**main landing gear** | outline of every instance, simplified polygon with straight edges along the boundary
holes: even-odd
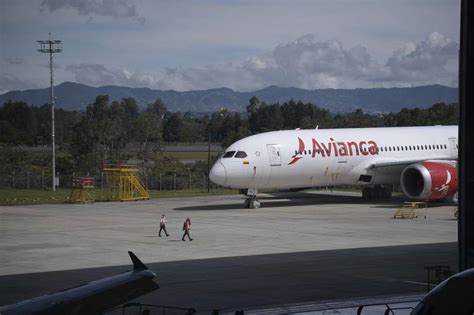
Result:
[[[364,187],[362,191],[362,198],[365,200],[386,200],[390,199],[392,195],[392,191],[391,186],[375,185],[377,186],[368,187]]]
[[[260,202],[257,198],[257,190],[255,189],[248,189],[245,194],[246,194],[247,197],[244,202],[244,208],[248,208],[253,209],[260,208]]]

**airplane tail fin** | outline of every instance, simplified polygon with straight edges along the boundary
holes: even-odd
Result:
[[[128,251],[130,257],[132,261],[134,269],[134,271],[136,271],[148,269],[144,263],[131,251]]]

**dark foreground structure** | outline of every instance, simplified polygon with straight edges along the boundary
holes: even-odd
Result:
[[[474,1],[463,0],[461,3],[461,37],[459,77],[459,96],[460,100],[459,149],[459,210],[459,254],[460,270],[463,270],[474,267],[474,142],[473,140],[474,130],[474,86]]]
[[[159,288],[158,284],[153,280],[157,275],[148,269],[132,252],[128,252],[132,260],[134,269],[128,272],[94,281],[74,288],[16,303],[16,304],[0,307],[0,314],[4,315],[25,314],[72,314],[102,314],[104,311]],[[50,279],[43,279],[42,281],[46,286]]]
[[[411,313],[411,315],[442,315],[446,314],[455,315],[471,315],[474,311],[474,301],[472,298],[472,292],[474,292],[474,269],[470,269],[452,276],[444,281],[432,290],[424,298]]]
[[[427,292],[427,271],[423,267],[435,265],[449,266],[455,271],[458,264],[456,243],[428,244],[347,249],[246,256],[153,263],[148,265],[151,269],[159,271],[160,279],[160,289],[138,298],[134,302],[182,307],[186,308],[193,307],[203,314],[210,314],[212,310],[229,311],[253,308],[268,305],[277,305],[293,303],[363,298],[377,296],[417,294]],[[109,267],[1,276],[0,281],[0,304],[11,303],[73,285],[81,281],[85,281],[106,275],[116,274],[123,266]]]

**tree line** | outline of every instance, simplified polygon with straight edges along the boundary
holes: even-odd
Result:
[[[250,99],[245,112],[231,112],[224,109],[218,112],[204,114],[175,112],[169,111],[162,100],[158,99],[141,110],[133,98],[125,98],[119,101],[111,101],[107,95],[99,95],[83,112],[55,109],[56,143],[59,147],[58,159],[59,169],[71,169],[80,172],[95,172],[99,170],[103,162],[123,160],[131,158],[156,160],[161,147],[166,142],[199,142],[210,141],[220,143],[225,147],[237,140],[252,134],[273,130],[304,128],[380,127],[434,125],[438,124],[451,125],[458,123],[458,104],[437,103],[427,109],[403,109],[397,113],[365,113],[359,109],[349,113],[333,113],[316,105],[293,100],[282,103],[268,104],[255,97]],[[40,107],[27,105],[26,103],[9,101],[0,106],[0,143],[3,148],[0,163],[12,163],[4,160],[26,158],[20,149],[15,149],[15,146],[48,146],[51,141],[51,108],[48,104]],[[46,156],[33,163],[49,163]],[[176,162],[168,160],[163,165],[171,165]]]

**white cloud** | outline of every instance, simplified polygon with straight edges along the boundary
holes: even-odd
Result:
[[[448,62],[456,64],[458,44],[438,33],[432,33],[427,40],[416,43],[410,43],[395,51],[385,64],[377,63],[369,52],[366,47],[360,45],[347,49],[338,40],[318,41],[311,35],[305,35],[292,42],[278,46],[270,53],[258,56],[252,56],[240,61],[223,63],[196,67],[182,67],[170,68],[154,73],[135,73],[127,69],[116,69],[97,64],[70,65],[65,69],[75,74],[76,81],[96,86],[111,84],[162,89],[191,90],[227,87],[237,90],[255,90],[272,85],[310,89],[329,88],[349,88],[395,86],[413,86],[437,83],[447,85],[456,85],[457,73],[448,69]]]
[[[9,91],[16,90],[24,90],[34,88],[39,88],[41,87],[34,82],[30,81],[24,81],[14,75],[6,73],[0,73],[0,94],[3,94]]]
[[[74,9],[79,15],[90,16],[106,16],[116,18],[135,18],[142,21],[144,18],[139,16],[135,5],[128,3],[131,1],[125,0],[43,0],[41,3],[41,9],[52,12],[63,9]]]
[[[27,62],[23,59],[25,58],[17,57],[7,57],[3,59],[5,62],[11,65],[21,65],[26,63]]]
[[[435,72],[425,71],[433,66],[414,62],[410,65],[408,56],[415,51],[420,51],[421,39],[430,44],[426,49],[435,50],[447,45],[445,40],[459,38],[459,1],[446,0],[426,1],[363,1],[303,0],[299,1],[273,0],[254,1],[250,0],[228,1],[203,0],[195,1],[117,0],[48,0],[0,1],[0,36],[5,43],[0,50],[0,73],[14,75],[24,81],[40,82],[46,87],[48,83],[48,56],[37,53],[37,40],[47,38],[48,31],[53,34],[53,38],[63,40],[63,53],[55,55],[55,63],[63,66],[55,71],[56,82],[73,81],[80,70],[73,72],[64,68],[68,65],[103,65],[111,81],[139,84],[155,88],[189,89],[227,86],[242,90],[252,90],[273,84],[311,88],[324,87],[355,87],[415,85],[421,83],[442,83],[456,85],[457,58],[451,58]],[[112,82],[98,82],[88,69],[89,83],[108,84]],[[96,69],[98,78],[104,75],[104,70]],[[436,29],[441,35],[427,36]],[[315,33],[308,36],[296,39],[305,33]],[[412,69],[419,64],[422,70]],[[397,56],[395,50],[403,50]]]
[[[416,43],[409,43],[403,47],[395,51],[392,56],[388,59],[386,66],[390,69],[390,74],[385,80],[420,84],[437,83],[450,85],[454,82],[457,82],[457,68],[452,69],[452,64],[457,64],[459,45],[450,39],[436,32],[432,32],[429,36],[427,40]]]
[[[70,65],[66,67],[66,71],[70,71],[74,74],[77,81],[78,82],[95,86],[106,85],[117,85],[133,87],[153,86],[153,82],[147,82],[150,80],[150,76],[143,76],[139,74],[133,74],[126,69],[109,68],[100,64],[91,64],[84,63],[77,65]]]
[[[25,58],[19,56],[13,57],[0,58],[0,69],[2,69],[0,72],[0,94],[6,93],[6,92],[14,90],[23,90],[37,88],[41,88],[42,86],[38,84],[38,82],[30,76],[26,77],[18,77],[16,69],[30,69],[30,73],[34,72],[33,68],[36,69],[38,65],[32,63]]]

